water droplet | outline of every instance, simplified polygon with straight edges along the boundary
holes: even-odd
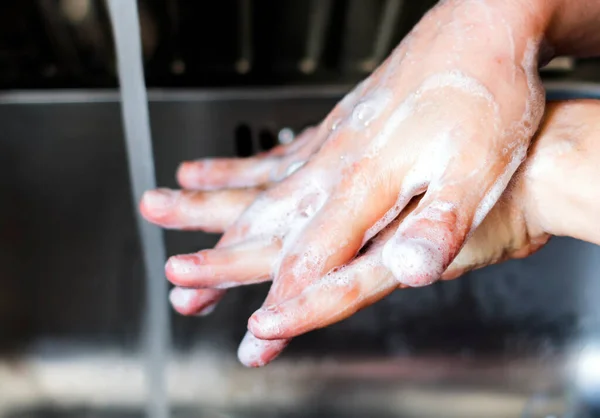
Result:
[[[333,131],[337,130],[340,126],[342,122],[342,120],[341,118],[337,118],[332,124],[330,130]]]
[[[374,107],[364,102],[358,104],[355,108],[352,114],[353,120],[359,123],[364,126],[368,126],[374,117],[376,113]]]

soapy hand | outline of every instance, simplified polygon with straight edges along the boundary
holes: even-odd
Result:
[[[293,299],[335,268],[342,270],[373,237],[386,228],[381,237],[365,252],[380,258],[377,265],[396,286],[422,286],[438,280],[490,210],[526,155],[527,147],[543,113],[543,92],[537,72],[543,28],[542,16],[519,0],[501,1],[448,0],[431,10],[381,66],[342,101],[319,126],[307,132],[302,140],[259,157],[242,160],[213,160],[184,164],[178,174],[182,186],[212,192],[155,192],[146,196],[141,208],[146,217],[163,226],[215,230],[229,226],[215,250],[172,258],[167,265],[168,279],[183,287],[210,286],[222,288],[274,279],[265,308]],[[172,292],[172,301],[181,313],[205,311],[223,295],[222,290],[191,290],[180,288]],[[285,346],[287,339],[261,341],[248,333],[240,349],[245,364],[258,365],[267,362]],[[412,199],[424,193],[418,205],[390,226]],[[214,190],[256,186],[276,181],[280,181],[266,190]],[[254,331],[266,338],[267,333],[252,325]]]
[[[454,278],[469,270],[512,258],[525,257],[543,245],[551,235],[567,235],[598,243],[600,238],[589,234],[589,222],[595,218],[600,202],[600,193],[587,189],[585,179],[594,176],[595,162],[600,156],[600,147],[595,146],[600,112],[600,104],[592,101],[575,101],[549,105],[545,121],[531,150],[529,159],[518,174],[512,178],[510,186],[441,277],[447,279]],[[385,246],[394,236],[397,227],[419,209],[421,197],[414,198],[395,220],[376,236],[353,261],[310,282],[298,283],[288,290],[291,297],[278,299],[270,295],[273,303],[255,313],[249,321],[250,330],[240,348],[240,357],[245,364],[255,366],[262,365],[273,359],[293,336],[339,321],[382,298],[398,287],[395,277],[382,261]],[[188,269],[179,271],[167,270],[169,280],[186,288],[174,288],[176,308],[182,313],[195,314],[205,309],[223,293],[206,287],[227,287],[267,280],[274,276],[282,247],[280,235],[276,232],[254,242],[240,240],[244,244],[225,246],[191,255],[174,257],[169,264],[188,263]],[[225,230],[241,216],[254,199],[266,194],[256,187],[244,190],[194,191],[155,191],[147,193],[141,204],[142,212],[151,221],[165,226],[216,231]],[[565,218],[569,226],[565,229]]]
[[[280,178],[303,166],[259,197],[224,236],[222,244],[263,248],[265,237],[276,236],[281,256],[275,267],[276,282],[272,292],[274,298],[289,298],[288,287],[310,282],[330,270],[351,260],[365,243],[394,219],[414,196],[426,192],[418,208],[398,226],[394,236],[382,249],[382,262],[394,275],[399,284],[421,287],[437,280],[496,201],[526,154],[527,147],[543,113],[543,91],[537,75],[538,57],[541,35],[510,26],[506,20],[511,13],[525,14],[512,2],[449,1],[431,10],[380,68],[343,100],[299,147],[288,155],[275,155],[242,161],[210,161],[197,164],[194,184],[192,166],[183,167],[179,175],[183,184],[203,188],[249,186]],[[186,271],[189,267],[182,259],[169,263],[168,272]]]

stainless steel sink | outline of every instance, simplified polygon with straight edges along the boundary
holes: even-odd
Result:
[[[173,350],[169,362],[169,396],[174,417],[553,417],[592,417],[600,401],[600,248],[570,239],[555,239],[534,257],[487,268],[455,281],[398,292],[341,324],[297,338],[280,358],[265,369],[247,370],[236,363],[235,353],[249,315],[260,305],[266,286],[233,290],[210,318],[172,317]],[[144,281],[131,200],[117,96],[116,92],[85,92],[11,93],[0,95],[0,192],[0,260],[4,268],[0,277],[0,417],[141,417],[146,400],[141,340]],[[159,185],[176,187],[173,175],[179,160],[208,156],[246,154],[269,144],[283,126],[297,130],[320,119],[346,88],[220,91],[152,91],[151,117]],[[169,254],[193,251],[213,245],[217,238],[208,234],[167,232],[166,239]],[[549,97],[600,97],[600,85],[551,85]]]

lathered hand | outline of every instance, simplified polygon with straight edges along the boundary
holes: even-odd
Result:
[[[543,112],[543,93],[537,71],[544,16],[521,6],[521,1],[488,1],[452,0],[442,3],[429,12],[383,64],[340,103],[316,129],[307,143],[304,161],[295,159],[289,165],[279,156],[234,163],[240,169],[214,160],[205,180],[196,183],[196,187],[243,186],[279,179],[279,174],[293,172],[290,167],[304,165],[259,196],[224,234],[218,250],[255,254],[258,249],[277,247],[277,258],[270,267],[275,279],[264,306],[281,303],[331,270],[352,260],[364,244],[395,219],[412,198],[425,192],[420,205],[397,225],[393,235],[381,249],[381,261],[400,285],[422,286],[436,281],[455,257],[467,237],[484,218],[525,156],[527,148]],[[288,341],[259,342],[248,334],[239,351],[247,364],[260,364],[279,352]],[[183,277],[196,266],[197,258],[171,259],[167,266],[168,277]],[[201,303],[215,300],[221,293],[211,289],[202,293]],[[189,186],[194,177],[185,166],[180,172],[180,181]],[[247,273],[249,281],[261,281],[267,278],[240,264]],[[183,301],[184,292],[176,291],[172,296],[175,303]]]
[[[399,285],[420,286],[438,280],[501,194],[523,158],[543,112],[543,92],[537,74],[538,63],[556,54],[590,55],[600,50],[600,37],[595,25],[600,15],[600,2],[579,0],[445,0],[428,13],[381,67],[346,97],[306,139],[265,156],[244,160],[215,160],[183,165],[178,177],[183,185],[201,190],[252,186],[282,179],[277,185],[264,192],[220,192],[193,194],[150,193],[141,205],[147,217],[169,227],[212,228],[232,222],[212,256],[224,262],[235,259],[246,283],[265,280],[262,263],[277,253],[268,266],[275,280],[265,306],[278,305],[297,296],[331,270],[345,266],[371,238],[384,228],[391,236],[379,249],[382,264]],[[171,297],[180,313],[206,312],[223,294],[222,289],[188,290],[176,288]],[[287,339],[264,341],[247,334],[240,350],[245,364],[259,365],[270,360],[286,345]],[[192,286],[197,269],[207,271],[203,256],[172,258],[166,269],[172,281]],[[238,203],[202,215],[194,211],[194,201],[248,201],[257,198],[237,220],[226,217],[245,205]],[[390,224],[411,200],[425,192],[418,206],[390,228]],[[257,252],[266,256],[239,261]],[[225,269],[214,267],[215,274],[228,274]],[[170,219],[172,207],[182,208]],[[230,285],[240,282],[231,276]]]
[[[597,139],[600,135],[600,104],[593,101],[574,101],[549,104],[544,122],[530,151],[530,156],[493,209],[473,233],[454,261],[442,275],[443,280],[454,278],[469,270],[512,258],[525,257],[541,247],[551,235],[567,235],[600,244],[600,235],[593,226],[600,206],[600,194],[586,179],[597,177],[600,148]],[[397,226],[424,206],[423,200],[417,196],[392,223],[371,240],[365,250],[348,264],[309,281],[295,282],[286,289],[290,297],[278,299],[271,294],[264,308],[256,312],[249,321],[249,330],[239,355],[245,364],[255,366],[267,363],[278,354],[291,337],[339,321],[382,298],[398,287],[395,277],[383,261],[383,252],[388,242],[393,239]],[[173,283],[184,288],[176,288],[182,303],[176,307],[183,313],[194,314],[203,309],[202,301],[210,300],[215,288],[230,287],[270,280],[274,277],[282,249],[282,240],[276,228],[258,240],[244,240],[251,230],[237,227],[239,243],[172,258],[167,267],[167,275]],[[233,225],[255,198],[265,194],[257,189],[242,190],[196,191],[156,191],[147,193],[141,205],[142,211],[149,220],[159,224],[204,229],[210,224],[212,232]],[[171,205],[157,207],[154,203],[167,195]]]

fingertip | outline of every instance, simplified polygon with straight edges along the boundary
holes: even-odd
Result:
[[[192,309],[191,304],[195,296],[195,289],[190,289],[175,287],[170,292],[169,296],[169,300],[174,309],[179,313],[183,315],[190,315]]]
[[[220,299],[220,295],[211,294],[209,290],[192,289],[188,288],[175,287],[170,291],[169,300],[175,310],[182,315],[189,316],[206,316],[214,311]]]
[[[385,245],[382,252],[382,259],[383,263],[392,273],[394,277],[401,285],[405,285],[411,287],[420,287],[429,285],[438,280],[444,269],[444,258],[441,249],[437,247],[426,239],[414,238],[395,237],[388,241]]]
[[[260,340],[259,340],[253,335],[248,331],[243,338],[238,348],[237,355],[239,360],[244,366],[249,367],[261,367],[267,363],[262,359],[262,345]]]
[[[189,280],[187,280],[199,264],[199,257],[195,254],[188,255],[179,255],[170,257],[165,264],[165,273],[168,280],[174,284],[184,286],[188,284]]]
[[[238,349],[237,355],[240,362],[245,366],[255,368],[264,366],[276,358],[287,345],[289,341],[287,340],[261,340],[248,331],[245,335]]]
[[[146,191],[141,198],[139,207],[142,215],[148,220],[154,222],[167,215],[170,213],[176,202],[179,195],[179,191],[174,191],[167,189],[157,189]]]
[[[193,162],[184,162],[179,165],[176,174],[177,182],[184,188],[192,188],[196,185],[197,181],[196,171],[195,168],[198,164]]]

